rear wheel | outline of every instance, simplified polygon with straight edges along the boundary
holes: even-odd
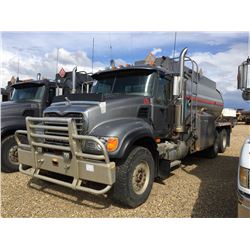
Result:
[[[154,160],[150,151],[143,147],[135,147],[130,153],[127,159],[122,165],[118,165],[116,171],[116,181],[110,193],[112,198],[122,204],[133,208],[137,207],[146,201],[151,191],[153,183],[154,177]]]
[[[212,146],[207,149],[203,151],[203,155],[207,158],[213,158],[217,157],[219,150],[219,137],[218,133],[217,133],[213,146]]]
[[[6,173],[15,172],[19,170],[18,155],[17,144],[15,140],[14,135],[10,135],[3,140],[1,146],[1,170]]]
[[[227,145],[227,131],[224,129],[223,128],[219,134],[219,148],[218,152],[220,153],[224,153],[226,149]]]

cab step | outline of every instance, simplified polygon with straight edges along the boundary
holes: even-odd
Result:
[[[180,160],[177,160],[170,162],[170,169],[181,164],[181,161]]]
[[[180,160],[176,160],[172,161],[161,159],[159,163],[158,173],[158,177],[162,178],[160,179],[165,179],[169,176],[171,169],[181,164],[181,161]]]

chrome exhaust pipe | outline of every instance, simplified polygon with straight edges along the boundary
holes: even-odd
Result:
[[[74,94],[76,93],[76,78],[77,66],[73,68],[72,73],[72,89],[71,93]]]
[[[184,83],[184,73],[185,59],[188,49],[189,48],[184,48],[181,53],[179,58],[180,68],[179,87],[180,91],[180,95],[179,99],[178,104],[176,107],[176,132],[184,132],[185,128],[184,123],[185,116],[184,109],[186,95],[186,91]]]
[[[189,48],[184,48],[181,53],[180,58],[181,61],[179,62],[181,63],[180,68],[181,86],[181,99],[182,103],[181,120],[181,124],[183,132],[184,132],[184,128],[185,112],[184,114],[185,108],[186,91],[186,86],[184,84],[184,71],[185,59],[188,49]]]
[[[180,60],[179,58],[180,64],[180,77],[184,77],[184,71],[185,57],[188,50],[187,46],[186,48],[183,49],[180,55]]]
[[[37,80],[41,80],[41,73],[37,73]]]

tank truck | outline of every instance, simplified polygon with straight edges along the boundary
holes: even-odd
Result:
[[[52,104],[44,112],[42,118],[26,117],[26,130],[16,131],[16,139],[18,144],[19,170],[24,174],[74,189],[94,194],[107,194],[120,203],[131,208],[137,207],[146,201],[150,193],[155,178],[166,178],[173,167],[180,165],[182,160],[186,155],[201,151],[207,157],[211,158],[216,157],[219,152],[223,152],[230,143],[231,123],[220,120],[223,104],[222,96],[216,88],[216,83],[203,75],[199,69],[197,63],[187,55],[188,48],[184,48],[178,58],[161,57],[157,58],[151,54],[144,60],[138,61],[133,64],[104,70],[91,75],[94,80],[90,93],[77,94],[73,93],[55,97]],[[28,144],[21,143],[19,137],[23,134],[28,136]]]

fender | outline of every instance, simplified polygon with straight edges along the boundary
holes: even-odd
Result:
[[[102,123],[95,127],[89,134],[98,137],[119,137],[119,145],[116,151],[109,153],[110,158],[122,159],[126,154],[128,150],[133,144],[136,141],[140,139],[147,138],[154,140],[153,129],[151,125],[144,120],[139,118],[122,118],[117,119],[113,119]]]
[[[22,117],[19,119],[16,118],[16,117],[12,119],[9,117],[4,117],[6,118],[2,119],[1,130],[1,137],[2,139],[6,136],[5,135],[13,134],[11,133],[17,130],[26,130],[26,125],[25,121]]]

